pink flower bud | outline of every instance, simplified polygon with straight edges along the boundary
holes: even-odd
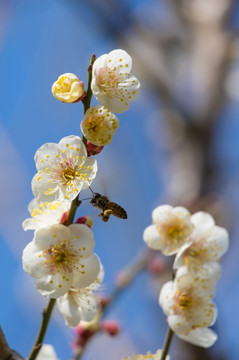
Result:
[[[94,332],[94,331],[89,329],[83,328],[85,327],[80,324],[78,324],[74,329],[75,336],[72,343],[71,344],[72,349],[76,351],[77,351],[85,346],[89,339],[93,336]]]
[[[157,275],[161,273],[165,270],[166,262],[164,258],[160,255],[155,255],[150,261],[148,265],[148,271],[153,275]]]
[[[69,214],[69,210],[64,212],[60,221],[60,225],[61,224],[65,225],[67,221]]]
[[[86,149],[87,151],[87,155],[90,156],[99,154],[102,150],[104,146],[98,146],[91,143],[87,140],[87,144]]]
[[[103,331],[107,332],[110,336],[114,336],[118,334],[120,331],[120,326],[119,322],[115,321],[107,320],[105,320],[101,322],[101,327]]]
[[[87,215],[86,215],[84,216],[79,217],[76,221],[76,223],[80,224],[84,224],[88,226],[91,230],[93,226],[93,221],[92,217],[91,217]]]

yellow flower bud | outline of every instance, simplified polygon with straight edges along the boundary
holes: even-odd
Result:
[[[85,95],[86,95],[83,82],[74,74],[70,73],[65,73],[58,77],[58,79],[52,86],[52,92],[54,97],[59,100],[63,102],[70,103],[77,102],[84,99]]]

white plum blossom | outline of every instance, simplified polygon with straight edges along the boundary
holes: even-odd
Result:
[[[119,49],[111,51],[109,54],[105,54],[100,57],[93,63],[91,88],[94,95],[98,101],[108,109],[116,113],[122,113],[129,109],[129,102],[135,100],[139,94],[140,84],[137,78],[130,74],[132,66],[132,59],[126,51]]]
[[[119,126],[119,121],[117,117],[110,111],[101,105],[97,105],[92,107],[87,110],[81,123],[81,130],[86,139],[91,143],[98,146],[104,146],[110,144],[114,135],[116,131]]]
[[[186,266],[190,269],[188,270],[196,272],[198,271],[203,267],[214,266],[213,264],[221,259],[222,255],[226,252],[228,248],[229,240],[228,233],[226,229],[215,225],[213,217],[209,214],[205,212],[197,212],[191,216],[191,221],[195,227],[190,237],[190,242],[184,245],[179,251],[176,256],[174,264],[174,269],[177,269],[181,266]]]
[[[191,221],[191,217],[189,211],[183,207],[173,207],[169,205],[162,205],[154,209],[152,214],[153,224],[147,227],[144,232],[143,237],[144,240],[149,247],[156,250],[161,250],[164,255],[171,255],[177,253],[180,247],[189,241],[189,237],[193,230],[194,226]]]
[[[71,287],[69,291],[64,295],[57,299],[57,303],[59,310],[63,316],[65,320],[66,325],[70,327],[74,327],[82,321],[88,322],[92,321],[96,313],[97,309],[97,299],[96,292],[100,287],[103,280],[104,274],[103,266],[99,260],[100,264],[100,271],[95,281],[88,286],[84,288],[77,288]]]
[[[121,360],[146,360],[144,359],[151,360],[161,360],[162,352],[162,350],[156,350],[158,351],[154,354],[153,354],[149,352],[145,355],[135,354],[131,356],[127,357],[125,357]],[[167,354],[166,360],[170,360],[169,354],[168,356]]]
[[[36,358],[36,360],[59,360],[56,354],[55,350],[52,345],[48,344],[43,344]]]
[[[52,93],[55,98],[63,102],[70,103],[76,102],[82,100],[85,96],[86,95],[83,82],[74,74],[70,73],[65,73],[58,77],[58,79],[52,86]]]
[[[47,228],[40,229],[35,232],[33,240],[27,245],[23,251],[23,267],[26,272],[35,279],[35,284],[38,290],[41,294],[50,298],[57,298],[64,295],[71,287],[78,288],[85,288],[95,281],[98,275],[100,268],[98,257],[94,254],[92,254],[95,244],[93,233],[86,225],[80,224],[72,224],[67,227],[61,224],[57,224]]]
[[[61,202],[57,201],[49,202],[38,202],[35,197],[29,204],[28,209],[32,217],[24,220],[22,225],[24,230],[35,230],[55,224],[60,224],[63,214],[70,209],[71,202],[67,201],[63,201]]]
[[[203,278],[203,273],[198,272],[197,274],[190,273],[186,267],[180,267],[177,273],[174,281],[170,281],[163,285],[160,293],[159,302],[168,317],[168,322],[169,326],[181,339],[199,346],[206,347],[212,346],[217,339],[217,335],[210,329],[208,327],[214,324],[217,316],[217,310],[215,305],[211,300],[214,295],[216,282],[219,275],[217,267],[209,273],[207,278]]]
[[[72,135],[62,138],[58,144],[54,143],[47,143],[43,145],[36,151],[35,158],[36,166],[38,173],[33,177],[32,184],[32,189],[34,194],[38,201],[52,201],[73,200],[79,193],[83,189],[89,187],[96,175],[97,169],[97,163],[95,159],[91,157],[87,157],[87,151],[80,137]]]

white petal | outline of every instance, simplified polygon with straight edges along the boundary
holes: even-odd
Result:
[[[189,248],[192,243],[193,242],[189,242],[189,243],[184,244],[179,250],[177,254],[176,255],[174,262],[173,267],[174,270],[179,268],[179,267],[183,265],[183,264],[182,260],[183,261],[182,257],[185,251]]]
[[[50,174],[43,173],[45,174],[41,175],[37,174],[33,177],[31,185],[32,187],[32,191],[37,200],[40,201],[44,202],[45,201],[49,202],[57,200],[65,200],[64,196],[60,190],[60,189],[57,184],[53,182],[49,183],[49,179],[51,182],[51,178]]]
[[[110,69],[119,68],[121,72],[130,72],[132,68],[132,59],[130,55],[124,50],[120,49],[116,49],[112,51],[107,55],[107,65]]]
[[[191,221],[191,215],[187,209],[183,207],[179,206],[174,208],[173,208],[172,212],[175,214],[184,221],[186,220],[187,222]]]
[[[37,171],[42,170],[49,166],[52,161],[55,164],[57,161],[55,155],[56,153],[57,155],[59,151],[58,146],[56,143],[45,143],[36,151],[34,159],[35,160]]]
[[[210,347],[210,346],[214,345],[218,337],[216,333],[212,330],[208,328],[205,328],[201,327],[203,328],[198,328],[190,331],[188,335],[177,334],[177,336],[183,340],[192,344],[206,348]]]
[[[218,258],[214,260],[219,260],[225,253],[228,249],[229,245],[229,237],[228,233],[226,229],[218,226],[214,226],[207,239],[208,242],[216,243],[215,246],[215,251],[218,255]]]
[[[108,54],[104,54],[102,55],[96,59],[93,65],[92,72],[94,73],[99,69],[106,66],[107,64],[107,58]]]
[[[175,279],[175,282],[177,289],[182,290],[188,288],[194,287],[204,296],[209,297],[213,297],[215,293],[215,289],[216,283],[220,274],[220,264],[215,263],[211,266],[201,268],[196,274],[189,271],[188,267],[182,265],[177,271]]]
[[[32,218],[28,218],[24,220],[22,224],[23,229],[24,231],[28,230],[32,230],[36,229],[36,225],[37,223],[36,219]]]
[[[68,281],[64,278],[58,273],[54,274],[56,275],[51,274],[44,276],[40,277],[42,278],[35,279],[35,283],[36,287],[41,294],[50,298],[58,298],[62,296],[70,289],[72,281],[72,278],[73,274],[67,274],[68,276]]]
[[[73,275],[72,286],[76,288],[83,288],[88,286],[96,280],[100,270],[100,265],[98,257],[94,254],[91,255],[91,256],[85,259],[82,259],[80,263],[85,267],[82,267],[82,271],[76,271],[78,270],[73,271]]]
[[[68,151],[71,155],[72,152],[76,153],[76,148],[80,150],[77,151],[77,154],[81,159],[83,155],[84,156],[87,157],[87,154],[86,149],[83,143],[83,142],[79,136],[72,135],[68,136],[67,136],[61,139],[58,145],[59,149]],[[73,149],[70,148],[73,147]]]
[[[71,237],[74,238],[74,247],[77,248],[84,248],[84,250],[82,250],[82,256],[85,258],[89,257],[92,253],[95,245],[95,241],[94,239],[92,230],[87,226],[83,224],[72,224],[67,228],[69,228],[71,233]]]
[[[191,218],[192,223],[202,231],[206,231],[214,226],[215,224],[213,217],[208,213],[201,211],[192,215]]]
[[[160,291],[159,299],[159,303],[166,315],[171,315],[173,314],[173,310],[174,298],[175,293],[173,281],[169,281],[163,285]]]
[[[48,274],[49,274],[49,270],[45,267],[44,266],[44,260],[42,256],[41,257],[42,252],[36,244],[32,241],[24,248],[22,257],[23,267],[24,271],[28,273],[31,276],[35,278],[39,278]]]
[[[188,332],[191,328],[191,324],[184,319],[181,315],[169,315],[167,321],[168,319],[168,324],[171,329],[179,336],[179,334],[184,334]]]
[[[152,215],[153,223],[157,223],[157,224],[162,222],[162,217],[164,217],[167,213],[172,211],[172,206],[168,205],[162,205],[157,207],[153,210]]]
[[[33,240],[38,247],[43,250],[47,250],[52,246],[58,242],[64,242],[62,241],[67,240],[69,241],[71,234],[69,227],[67,227],[62,224],[55,224],[57,225],[52,225],[51,227],[40,229],[35,232],[34,238]]]
[[[82,320],[81,317],[81,310],[78,305],[75,301],[70,292],[68,292],[63,296],[57,299],[57,303],[59,310],[63,316],[65,320],[66,325],[70,327],[75,327]]]
[[[92,158],[94,157],[89,157],[85,160],[84,165],[84,174],[85,172],[88,176],[88,181],[86,177],[83,182],[81,179],[82,184],[82,188],[83,190],[89,187],[94,179],[96,175],[98,168],[96,159]],[[89,170],[86,168],[90,167],[90,169]]]
[[[33,198],[30,202],[28,206],[28,210],[31,215],[34,209],[39,207],[39,203],[36,198]]]
[[[46,344],[42,344],[42,345],[38,354],[36,358],[36,360],[58,360],[56,353],[52,345]]]
[[[156,225],[150,225],[145,229],[143,234],[143,238],[147,245],[152,249],[159,250],[162,248],[163,244],[163,243],[159,235]]]

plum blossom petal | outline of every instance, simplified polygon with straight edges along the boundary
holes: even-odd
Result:
[[[94,62],[92,72],[92,79],[91,88],[94,95],[98,101],[108,109],[116,113],[122,113],[129,109],[129,102],[135,100],[139,94],[140,84],[137,78],[130,74],[132,66],[132,59],[126,51],[119,49],[110,52],[109,54],[105,54],[101,56]]]
[[[187,268],[185,267],[176,274],[175,280],[164,284],[161,290],[159,298],[159,302],[168,317],[168,323],[171,329],[179,336],[186,336],[189,340],[191,332],[197,329],[206,328],[214,324],[217,316],[217,310],[215,305],[211,300],[214,294],[215,285],[210,278],[204,279],[200,273],[197,277],[189,272]],[[193,332],[192,338],[195,336]]]
[[[42,295],[52,298],[57,298],[63,295],[69,290],[71,286],[86,287],[96,279],[99,272],[99,261],[97,256],[92,253],[94,245],[94,241],[91,230],[85,225],[79,224],[73,224],[67,227],[61,224],[59,224],[35,231],[33,240],[25,248],[23,252],[23,268],[29,275],[35,278],[35,283],[37,288]]]
[[[215,223],[211,215],[203,212],[199,212],[192,215],[191,220],[195,227],[190,237],[190,242],[182,247],[177,254],[175,259],[174,266],[174,270],[182,266],[188,266],[190,271],[197,272],[200,268],[209,263],[219,261],[224,253],[227,251],[229,243],[229,238],[228,233],[226,229],[215,225]]]
[[[190,214],[186,208],[180,207],[176,207],[174,208],[168,205],[162,205],[153,210],[152,216],[153,220],[153,224],[146,228],[143,235],[143,239],[150,248],[154,249],[161,250],[164,255],[171,255],[177,253],[181,246],[188,242],[194,227],[190,219]]]
[[[36,360],[59,360],[56,354],[55,350],[52,345],[47,344],[43,344],[36,358]]]
[[[91,157],[88,159],[86,149],[80,137],[72,135],[62,138],[59,144],[51,143],[47,143],[41,146],[37,151],[35,155],[36,169],[37,167],[38,173],[33,177],[32,184],[32,189],[34,194],[38,201],[60,201],[67,200],[72,201],[79,193],[82,189],[86,189],[92,182],[96,175],[97,169],[97,161]]]
[[[206,348],[211,347],[216,342],[218,337],[216,333],[212,330],[206,327],[202,327],[200,328],[194,329],[190,331],[187,335],[177,334],[179,338],[194,345],[200,346]]]
[[[100,271],[96,280],[89,285],[85,288],[79,288],[71,287],[67,293],[63,296],[57,299],[57,304],[59,309],[65,320],[66,325],[70,327],[74,327],[81,321],[87,322],[92,321],[96,313],[97,309],[97,297],[96,292],[100,286],[103,279],[104,273],[102,264],[100,262]]]
[[[29,204],[28,209],[32,217],[24,220],[22,225],[24,230],[37,230],[41,228],[51,226],[49,225],[57,224],[61,222],[62,216],[65,212],[69,210],[72,202],[66,201],[61,202],[57,201],[49,202],[38,202],[35,197]]]
[[[58,79],[52,86],[52,93],[55,98],[63,102],[70,103],[76,102],[82,100],[85,96],[86,95],[83,82],[74,74],[72,73],[65,73],[58,77]]]
[[[97,105],[92,107],[87,110],[81,123],[81,130],[86,139],[91,143],[98,146],[104,146],[110,144],[114,135],[116,131],[119,126],[119,121],[117,117],[109,110],[105,106]]]

